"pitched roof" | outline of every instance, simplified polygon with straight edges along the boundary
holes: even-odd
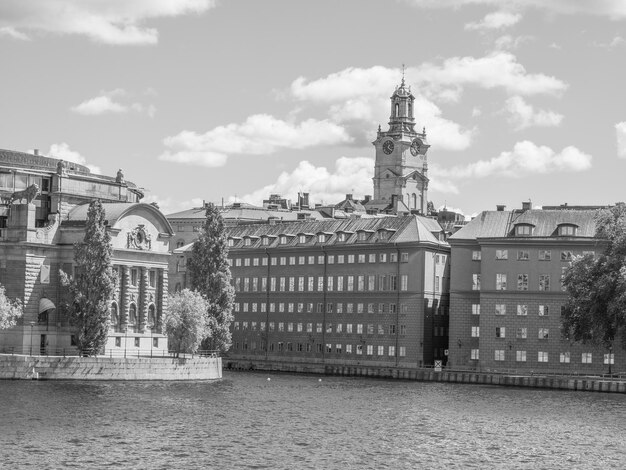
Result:
[[[317,210],[307,210],[295,211],[283,209],[269,209],[245,203],[237,203],[220,208],[220,213],[225,221],[230,220],[257,221],[267,220],[270,218],[276,218],[284,220],[297,220],[299,212],[309,214],[309,217],[315,219],[322,219],[323,217]],[[170,220],[178,220],[182,219],[191,220],[205,220],[205,208],[201,207],[199,208],[192,208],[165,216]]]
[[[514,229],[517,224],[528,224],[534,226],[531,238],[555,237],[558,226],[564,224],[576,225],[578,229],[576,237],[594,237],[596,228],[595,221],[596,210],[528,210],[526,211],[485,211],[473,219],[466,225],[450,237],[451,241],[460,240],[471,240],[481,238],[489,238],[510,237],[514,236]]]
[[[354,243],[366,243],[427,242],[447,246],[446,242],[441,241],[433,234],[441,232],[441,228],[435,220],[419,216],[367,218],[354,218],[342,220],[333,219],[320,221],[305,221],[292,223],[253,225],[241,225],[227,228],[227,236],[238,239],[243,239],[247,237],[254,237],[248,247],[262,246],[261,236],[271,236],[269,246],[278,246],[280,235],[315,234],[323,233],[331,235],[323,242],[318,242],[316,235],[308,238],[305,244],[300,243],[298,237],[294,235],[286,244],[279,245],[284,247],[290,246],[317,245],[344,245]],[[358,241],[359,231],[371,232],[366,241]],[[343,232],[348,235],[346,240],[339,242],[338,233]],[[382,235],[381,231],[387,232],[387,236]]]
[[[118,220],[133,210],[139,209],[148,211],[154,214],[162,223],[166,232],[170,234],[174,233],[169,221],[165,217],[156,207],[150,204],[140,203],[101,203],[105,212],[105,219],[110,227],[114,227]],[[75,207],[69,212],[66,219],[61,223],[65,225],[82,225],[87,219],[87,214],[90,203],[86,203]]]

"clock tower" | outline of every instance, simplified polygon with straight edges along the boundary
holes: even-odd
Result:
[[[425,128],[421,133],[415,131],[414,106],[415,97],[411,93],[410,87],[406,87],[403,75],[401,83],[395,90],[390,99],[391,103],[391,112],[388,131],[382,131],[379,125],[376,141],[372,142],[376,150],[374,182],[374,200],[378,202],[385,202],[395,205],[394,209],[398,211],[417,211],[426,215],[428,182],[427,171],[427,151],[430,146],[427,144]]]

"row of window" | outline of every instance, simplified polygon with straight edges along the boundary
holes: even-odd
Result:
[[[152,346],[156,348],[160,347],[159,346],[159,338],[157,337],[153,337],[152,340]],[[121,347],[122,344],[121,337],[117,336],[119,337],[115,337],[115,347]],[[140,347],[140,343],[141,339],[140,337],[134,337],[134,346],[136,347]]]
[[[324,276],[269,277],[269,291],[274,292],[278,291],[283,292],[323,292],[325,288],[329,291],[396,291],[398,287],[398,276],[394,274],[383,274],[379,275],[367,275],[327,276],[325,281]],[[233,281],[235,292],[266,292],[268,288],[268,277],[235,277]],[[408,291],[408,275],[400,275],[400,291]],[[440,286],[440,278],[436,276],[436,290],[438,293]]]
[[[501,316],[507,314],[507,304],[495,304],[494,311],[495,315]],[[527,304],[517,304],[516,309],[516,314],[519,316],[527,316],[529,310]],[[549,316],[550,308],[548,305],[538,305],[537,312],[537,316]],[[480,315],[481,310],[480,308],[480,304],[472,304],[472,315]]]
[[[396,346],[352,344],[336,344],[326,343],[325,345],[318,343],[314,345],[310,343],[303,343],[279,342],[277,343],[269,343],[269,352],[292,352],[315,353],[320,354],[323,352],[330,354],[351,354],[384,357],[382,356],[396,357]],[[256,342],[251,342],[249,346],[247,342],[234,342],[234,350],[257,350],[257,346]],[[398,357],[406,357],[406,346],[398,346]],[[261,350],[265,352],[265,348],[261,344]]]
[[[344,310],[344,303],[327,303],[325,312],[324,309],[324,303],[308,303],[280,302],[278,303],[270,302],[269,307],[269,313],[279,312],[300,313],[334,313],[341,314],[346,313],[350,314],[355,313],[368,313],[372,314],[376,313],[383,314],[388,313],[393,314],[397,313],[397,307],[395,303],[345,303],[345,313]],[[240,303],[238,302],[234,304],[234,312],[256,312],[267,313],[267,303]],[[400,313],[404,315],[409,312],[409,307],[405,304],[401,304],[400,309]],[[442,309],[438,309],[434,314],[443,314],[446,312]]]
[[[139,280],[139,268],[130,268],[130,285],[135,287],[138,286]],[[148,270],[148,282],[150,287],[156,287],[156,270]],[[113,270],[116,277],[120,278],[120,270],[117,266],[113,266]]]
[[[538,250],[538,261],[552,261],[552,254],[551,250]],[[498,249],[495,253],[495,260],[509,260],[509,249]],[[526,261],[530,260],[530,250],[517,250],[517,261]],[[560,252],[560,261],[572,261],[574,254],[572,250],[564,250]],[[472,260],[476,261],[480,261],[482,257],[482,253],[479,249],[472,252]],[[582,251],[582,256],[588,255],[595,256],[595,251]]]
[[[385,324],[366,324],[338,323],[333,326],[333,323],[325,322],[325,333],[365,334],[372,335],[376,334],[381,335],[395,335],[397,331],[400,336],[406,335],[406,325],[399,325],[397,329],[395,324],[383,325]],[[316,323],[273,322],[269,322],[269,332],[302,332],[313,333],[315,328],[316,333],[324,333],[324,324],[320,322]],[[258,331],[264,332],[266,329],[266,322],[259,322],[235,321],[233,324],[233,330],[247,330],[256,331],[258,325]]]
[[[398,253],[370,253],[368,254],[350,254],[346,255],[342,254],[339,255],[327,254],[327,264],[332,264],[377,263],[375,262],[385,263],[389,262],[394,263],[398,261]],[[286,266],[324,264],[325,255],[310,256],[284,256],[278,257],[274,256],[270,258],[270,263],[273,267],[277,265]],[[267,266],[268,262],[268,257],[257,257],[247,258],[234,258],[234,265],[238,267],[242,266],[246,267],[251,266]],[[436,254],[436,264],[445,264],[447,255]],[[400,262],[409,262],[409,252],[402,252],[400,255]],[[229,263],[233,266],[233,259],[229,259]]]
[[[528,327],[517,327],[516,330],[516,339],[527,339],[528,335]],[[537,339],[549,339],[549,328],[538,328],[538,332]],[[495,338],[506,338],[506,327],[500,326],[495,328]],[[477,338],[480,337],[480,326],[471,326],[471,337]]]
[[[306,303],[282,302],[276,303],[272,302],[268,304],[270,313],[276,312],[303,313],[333,313],[344,314],[344,303],[326,303],[326,311],[324,311],[324,303]],[[354,313],[376,313],[383,314],[388,313],[393,314],[397,313],[397,308],[395,303],[345,303],[345,313],[351,314]],[[236,302],[234,305],[234,312],[255,312],[267,313],[267,303],[242,303]],[[445,306],[440,306],[434,310],[434,315],[448,315],[448,308]],[[405,315],[410,312],[408,304],[400,304],[400,314]]]
[[[593,357],[591,352],[581,353],[581,364],[593,364]],[[494,361],[506,361],[506,350],[494,350]],[[524,350],[516,350],[515,359],[518,362],[527,362],[527,352]],[[539,351],[537,354],[537,362],[541,363],[545,363],[549,362],[549,354],[545,351]],[[559,363],[571,363],[571,357],[570,352],[561,352],[559,355]],[[604,354],[604,364],[614,364],[614,353]],[[471,349],[471,360],[479,360],[479,349]]]
[[[306,244],[310,242],[315,238],[318,243],[328,243],[335,234],[337,242],[346,242],[354,232],[337,232],[336,234],[329,232],[320,232],[316,234],[296,234],[264,235],[260,237],[254,236],[243,236],[244,246],[251,246],[256,243],[259,238],[261,238],[261,245],[268,246],[277,238],[280,245],[290,244],[296,236],[299,244]],[[375,232],[369,230],[357,230],[357,241],[368,241]],[[391,233],[396,230],[379,229],[378,232],[378,240],[388,240]],[[228,239],[228,245],[232,247],[239,243],[240,237],[232,237]]]
[[[538,280],[537,286],[539,291],[551,291],[551,274],[540,274]],[[505,273],[497,273],[495,281],[495,290],[508,290],[508,275]],[[524,273],[517,275],[517,291],[529,291],[529,275]],[[472,290],[481,290],[481,275],[475,272],[472,276]],[[562,285],[560,289],[565,289]]]

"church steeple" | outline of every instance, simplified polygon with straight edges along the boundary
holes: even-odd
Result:
[[[415,98],[411,92],[410,86],[407,88],[405,84],[404,69],[404,64],[403,67],[402,78],[400,86],[396,88],[390,99],[391,103],[391,112],[389,124],[390,127],[388,132],[393,133],[406,132],[415,133],[414,127],[415,123],[413,106]]]
[[[425,128],[421,133],[415,130],[414,105],[415,98],[411,91],[410,87],[406,85],[403,66],[401,83],[395,89],[390,98],[391,110],[388,131],[383,131],[379,126],[376,139],[373,143],[376,149],[375,170],[373,179],[374,187],[374,200],[390,203],[394,201],[397,206],[393,209],[398,212],[414,211],[425,215],[427,207],[428,173],[427,152],[430,146],[427,142]]]

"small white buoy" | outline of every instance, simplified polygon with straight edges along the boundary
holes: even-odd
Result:
[[[267,381],[271,381],[271,377],[270,379],[268,376]]]
[[[318,382],[322,382],[322,381],[321,377],[319,380],[318,378]]]

